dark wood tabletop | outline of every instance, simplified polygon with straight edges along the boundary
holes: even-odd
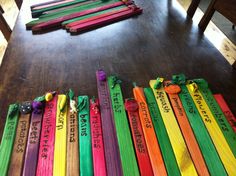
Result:
[[[23,4],[3,60],[0,70],[0,138],[1,138],[5,122],[7,110],[10,103],[19,102],[33,99],[49,90],[57,90],[64,93],[71,87],[77,95],[81,95],[86,94],[90,96],[94,95],[97,96],[97,92],[95,71],[98,69],[104,69],[108,74],[114,74],[119,76],[123,81],[122,88],[125,98],[132,97],[132,82],[135,81],[139,85],[145,87],[149,86],[149,80],[160,76],[170,79],[173,74],[183,73],[189,78],[205,78],[209,83],[210,89],[215,93],[222,93],[228,103],[234,114],[236,114],[236,72],[206,38],[200,35],[196,24],[186,18],[186,14],[177,6],[176,0],[151,0],[147,1],[141,0],[136,0],[136,4],[143,8],[143,14],[114,24],[74,36],[61,29],[42,34],[33,35],[32,32],[25,29],[25,23],[29,21],[30,13],[30,3],[26,0]]]

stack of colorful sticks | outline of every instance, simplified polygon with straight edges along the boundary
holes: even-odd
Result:
[[[134,98],[123,99],[121,85],[122,81],[115,76],[107,77],[104,71],[100,70],[96,72],[97,79],[98,99],[85,96],[79,96],[75,99],[74,91],[69,90],[67,95],[49,92],[42,96],[38,97],[32,102],[28,101],[23,103],[10,105],[2,138],[0,152],[0,167],[1,175],[47,176],[70,175],[102,176],[111,175],[138,175],[172,175],[236,175],[236,133],[235,118],[220,94],[213,95],[204,79],[187,80],[184,74],[173,75],[172,80],[166,82],[162,77],[149,81],[150,87],[146,88],[139,87],[134,83],[133,93]]]
[[[34,18],[39,18],[26,24],[26,28],[30,29],[34,32],[42,32],[46,30],[55,28],[62,27],[66,29],[72,33],[78,33],[84,31],[93,29],[102,26],[116,22],[142,13],[142,9],[136,6],[133,1],[129,0],[123,0],[125,1],[117,0],[57,0],[31,6],[32,16]]]

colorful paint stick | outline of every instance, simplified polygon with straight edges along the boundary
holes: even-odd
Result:
[[[7,174],[10,162],[11,156],[15,138],[19,115],[19,105],[17,104],[10,104],[9,107],[5,125],[1,142],[0,149],[0,169],[1,173],[3,176],[7,176]]]
[[[166,128],[172,147],[176,157],[176,160],[178,164],[181,174],[182,175],[197,175],[197,172],[195,168],[188,150],[183,137],[180,129],[176,120],[176,118],[172,109],[169,101],[162,84],[157,87],[156,88],[157,82],[157,80],[151,80],[150,82],[150,86],[152,89],[156,99],[157,105],[159,106],[160,112]]]
[[[66,174],[66,154],[67,128],[67,99],[66,95],[60,94],[62,95],[58,95],[57,107],[56,120],[55,139],[54,153],[53,166],[53,175],[56,176],[65,176]]]
[[[67,131],[67,155],[66,166],[67,164],[66,172],[68,176],[79,176],[79,146],[78,127],[77,108],[77,104],[75,100],[74,99],[74,93],[71,89],[69,92],[70,102],[70,107],[67,114],[67,126],[68,124]]]
[[[79,146],[80,166],[80,175],[83,176],[92,176],[93,174],[93,164],[92,155],[91,136],[90,124],[89,105],[89,100],[88,96],[79,96],[78,99],[78,112],[79,132]]]
[[[133,88],[133,93],[136,101],[137,101],[139,108],[139,112],[140,120],[142,127],[146,143],[150,159],[154,175],[167,175],[164,162],[162,156],[157,139],[155,133],[153,125],[148,108],[146,101],[145,94],[144,96],[143,88],[137,86]]]
[[[41,130],[40,143],[39,147],[38,162],[36,176],[52,176],[53,174],[53,167],[54,149],[55,135],[56,121],[57,103],[58,95],[54,96],[52,100],[45,103],[44,113],[43,116],[43,120]]]
[[[93,160],[93,166],[94,176],[105,176],[107,175],[106,170],[106,166],[104,148],[103,138],[102,129],[101,118],[99,104],[98,99],[91,99],[90,102],[90,117],[91,131],[91,135]]]
[[[160,147],[165,164],[168,175],[176,176],[180,176],[180,171],[174,154],[168,135],[163,121],[153,93],[151,88],[144,88],[144,91],[150,114],[152,119],[153,127],[154,125],[155,132],[159,142]]]
[[[138,166],[136,161],[135,154],[132,141],[127,118],[124,105],[122,93],[120,85],[120,80],[115,76],[109,76],[108,79],[108,84],[110,95],[111,102],[113,111],[113,115],[115,123],[118,141],[118,143],[120,151],[123,173],[124,176],[129,176],[131,172],[133,176],[138,176],[139,174]]]
[[[209,173],[200,149],[196,140],[194,134],[187,118],[187,116],[183,108],[183,106],[180,99],[178,95],[179,92],[180,94],[181,89],[178,85],[170,83],[171,82],[165,82],[165,90],[168,95],[169,99],[173,109],[180,128],[182,132],[182,134],[184,138],[190,154],[197,171],[199,175],[202,175],[209,176]]]
[[[202,94],[201,93],[198,89],[194,90],[193,90],[191,85],[189,85],[193,83],[187,83],[187,88],[197,108],[206,127],[208,131],[217,150],[223,164],[229,176],[230,175],[235,175],[236,173],[235,166],[236,168],[236,160],[225,138],[213,115],[204,99]]]
[[[203,156],[207,165],[209,172],[212,175],[218,175],[218,174],[223,176],[227,175],[223,165],[214,145],[210,136],[199,113],[185,85],[180,84],[181,90],[179,94],[179,98],[180,98],[184,109],[186,113],[191,126],[194,133],[197,141],[201,150]]]
[[[30,113],[31,107],[31,102],[25,102],[21,104],[20,103],[19,109],[20,107],[20,114],[16,131],[16,135],[14,145],[12,152],[10,166],[9,165],[8,175],[14,176],[18,176],[22,175],[23,168],[24,164],[24,160],[27,142],[28,135],[30,123],[31,111]]]
[[[134,146],[135,148],[137,159],[139,167],[140,175],[143,176],[152,176],[153,174],[151,163],[149,157],[148,151],[146,145],[146,144],[143,133],[138,110],[139,108],[137,101],[134,99],[126,99],[125,102],[125,107],[128,113],[128,117],[132,134]]]
[[[99,100],[101,116],[102,123],[103,137],[104,143],[105,155],[107,171],[107,175],[113,175],[122,176],[123,174],[120,156],[118,143],[116,134],[116,130],[113,117],[112,116],[111,102],[109,94],[109,89],[107,83],[106,75],[104,71],[100,70],[96,72],[97,81],[97,85]]]
[[[226,102],[221,94],[214,94],[214,97],[219,105],[225,116],[229,123],[233,129],[236,134],[236,118],[233,114],[229,107],[228,106]]]
[[[230,148],[233,153],[235,158],[236,158],[236,135],[231,127],[218,104],[215,99],[211,91],[208,87],[208,83],[203,79],[194,79],[196,80],[192,80],[197,84],[199,90],[201,93],[204,99],[211,111],[224,136]]]
[[[36,175],[38,159],[39,146],[40,138],[41,127],[43,114],[43,103],[34,101],[36,102],[33,102],[33,111],[31,117],[30,127],[29,132],[27,146],[25,156],[23,172],[22,176],[29,176]]]

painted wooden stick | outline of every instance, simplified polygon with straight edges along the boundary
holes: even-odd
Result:
[[[83,2],[85,2],[85,0],[67,0],[67,3],[66,1],[58,2],[58,5],[48,6],[50,7],[42,8],[37,10],[37,9],[32,11],[32,13],[31,13],[33,18],[41,17],[39,16],[43,14],[43,12],[45,12],[51,10],[52,10],[68,6],[76,4]]]
[[[93,174],[93,164],[92,155],[91,136],[90,124],[89,107],[89,100],[88,96],[79,96],[78,99],[78,112],[79,132],[79,144],[80,164],[80,175],[88,176],[92,176]]]
[[[121,9],[115,10],[109,11],[109,12],[98,15],[92,17],[77,21],[67,24],[66,27],[68,29],[74,26],[80,25],[81,24],[86,23],[90,21],[96,20],[102,18],[115,14],[129,10],[129,8],[125,6]]]
[[[8,175],[13,176],[18,176],[22,175],[22,173],[24,162],[24,157],[26,149],[28,134],[30,123],[30,118],[31,114],[29,113],[22,114],[24,113],[21,109],[21,111],[18,123],[14,145],[12,153],[11,160],[8,172]],[[20,107],[25,105],[21,104]],[[30,105],[30,102],[26,103],[28,104],[29,103]]]
[[[45,2],[44,2],[32,5],[30,7],[31,10],[36,7],[45,5],[57,2],[63,1],[65,0],[53,0]]]
[[[86,10],[91,9],[93,8],[102,6],[115,3],[116,2],[121,2],[118,0],[113,0],[102,2],[104,1],[99,0],[97,1],[91,2],[91,3],[76,7],[62,11],[53,13],[51,14],[45,14],[40,16],[39,19],[30,21],[26,25],[27,29],[29,29],[35,25],[52,20],[54,20],[58,18],[61,18],[65,16],[80,12]]]
[[[55,133],[56,121],[57,101],[58,97],[57,95],[50,101],[45,103],[42,126],[41,129],[40,144],[38,158],[38,162],[36,176],[52,176],[53,174],[53,165],[54,151]]]
[[[198,142],[200,148],[203,155],[209,171],[211,175],[218,175],[218,174],[223,176],[227,175],[227,174],[217,152],[215,147],[209,134],[199,113],[185,85],[180,85],[182,91],[178,94],[180,98],[186,113],[191,126],[194,132],[196,138]]]
[[[126,11],[125,11],[102,18],[85,23],[74,26],[69,29],[71,33],[75,33],[99,27],[105,25],[121,20],[125,19],[138,14],[142,13],[142,9],[137,8],[136,10],[131,9]]]
[[[57,9],[50,10],[42,13],[44,14],[42,15],[51,15],[49,14],[54,15],[56,13],[63,12],[70,9],[82,6],[88,4],[92,3],[90,2],[96,2],[101,0],[89,0],[84,2],[83,2],[76,4],[75,4],[68,6]]]
[[[139,108],[139,112],[140,120],[142,127],[146,143],[150,159],[154,175],[167,175],[164,162],[162,156],[157,139],[155,133],[154,129],[150,115],[146,101],[145,94],[144,96],[143,88],[137,86],[133,88],[133,93],[136,101],[137,101]]]
[[[110,95],[113,112],[114,121],[115,123],[118,141],[120,151],[120,155],[122,164],[123,174],[125,176],[129,176],[131,172],[133,176],[139,176],[139,172],[138,167],[135,156],[135,151],[134,153],[133,145],[129,128],[129,126],[125,110],[122,93],[118,78],[115,76],[109,76],[108,79],[108,84]]]
[[[158,107],[154,96],[151,88],[144,88],[144,91],[148,106],[152,120],[153,124],[159,143],[162,154],[165,164],[168,175],[176,176],[180,176],[180,171],[174,154],[168,135]]]
[[[126,99],[125,102],[125,107],[128,113],[128,117],[132,134],[134,146],[135,148],[137,159],[139,167],[140,175],[143,176],[153,176],[153,173],[151,163],[149,157],[148,151],[146,145],[142,128],[140,120],[137,101],[134,99]]]
[[[114,11],[114,10],[118,10],[127,6],[123,5],[122,6],[114,7],[116,8],[109,9],[102,11],[98,12],[83,16],[76,18],[70,19],[72,20],[67,20],[61,23],[61,24],[63,27],[69,24],[70,23],[77,22],[81,20],[87,19],[88,18],[97,16],[103,14]]]
[[[123,5],[123,2],[115,2],[117,3],[110,4],[103,6],[90,9],[79,12],[78,12],[68,15],[58,18],[45,22],[43,22],[39,24],[32,27],[32,31],[39,31],[44,29],[48,29],[48,28],[60,26],[60,25],[63,21],[78,17],[93,13],[105,10],[111,8],[117,7],[118,6]]]
[[[1,173],[3,176],[7,176],[7,174],[10,162],[13,146],[16,134],[17,125],[19,116],[19,108],[17,104],[10,104],[9,107],[5,125],[4,129],[1,143],[0,148],[0,169]]]
[[[191,96],[197,108],[206,127],[209,133],[216,148],[225,168],[229,176],[230,175],[235,175],[236,173],[236,169],[235,171],[236,165],[236,160],[222,132],[215,119],[203,97],[203,96],[199,90],[192,90],[192,86],[189,85],[191,84],[186,85]]]
[[[190,154],[197,171],[199,175],[202,175],[209,176],[209,173],[203,157],[201,151],[195,138],[194,134],[187,118],[187,116],[183,108],[183,106],[179,97],[178,94],[181,90],[181,88],[177,85],[173,84],[169,84],[171,83],[167,81],[165,83],[165,90],[168,95],[170,101],[173,109],[180,128],[181,130]]]
[[[154,88],[156,84],[157,80],[151,80],[149,83],[152,89],[156,99],[156,101],[160,109],[160,112],[166,128],[173,150],[175,154],[176,158],[180,171],[182,175],[197,175],[197,173],[186,145],[180,129],[177,122],[173,111],[171,107],[170,103],[162,85],[158,88]]]
[[[55,140],[54,154],[53,171],[53,175],[56,176],[65,176],[66,174],[66,154],[67,128],[67,99],[66,95],[60,94],[62,95],[58,95],[57,109],[56,118]]]
[[[211,91],[208,87],[208,83],[203,79],[195,79],[194,82],[197,83],[198,87],[198,88],[211,111],[224,136],[230,148],[233,153],[235,158],[236,158],[236,135],[228,122],[221,109],[217,103]]]
[[[236,118],[233,114],[229,107],[228,106],[226,102],[221,94],[214,94],[214,97],[219,105],[225,116],[229,123],[233,129],[236,134]]]
[[[109,91],[107,83],[105,71],[100,70],[96,72],[97,81],[97,85],[99,100],[101,115],[102,124],[103,136],[104,143],[105,155],[107,170],[107,175],[114,175],[121,176],[123,175],[122,170],[122,168],[120,156],[118,143],[116,134],[116,130],[113,117],[112,116],[111,105],[111,101],[109,95]]]
[[[74,1],[76,0],[64,0],[62,1],[58,1],[50,3],[46,3],[41,5],[35,6],[35,7],[31,9],[33,11],[45,8],[50,7],[57,6],[55,5],[65,4],[65,3]]]
[[[77,108],[77,104],[75,100],[74,99],[74,94],[71,89],[70,92],[71,93],[70,100],[70,110],[68,110],[67,119],[68,128],[67,133],[67,158],[66,162],[67,166],[66,172],[68,176],[79,176],[80,171],[79,170],[79,146],[78,127]]]
[[[93,166],[94,176],[105,176],[107,175],[106,170],[106,166],[104,148],[103,137],[102,130],[101,117],[100,112],[98,99],[91,99],[90,102],[90,116],[91,132],[92,144],[93,162]]]
[[[39,145],[41,128],[43,113],[43,104],[40,102],[33,102],[33,104],[40,104],[36,107],[35,107],[33,112],[32,113],[31,119],[29,132],[27,146],[26,150],[25,157],[23,172],[22,176],[29,176],[36,175],[38,159]]]

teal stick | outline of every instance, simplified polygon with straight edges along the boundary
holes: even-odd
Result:
[[[78,99],[78,110],[79,132],[79,145],[80,169],[80,175],[83,176],[93,176],[93,165],[92,154],[91,137],[90,122],[89,100],[88,96],[79,96]]]
[[[163,121],[161,116],[160,111],[156,102],[156,101],[155,97],[151,88],[144,88],[144,91],[150,114],[151,116],[155,131],[157,137],[159,142],[160,147],[165,164],[167,171],[168,175],[175,176],[180,176],[181,174],[175,157],[169,138]]]
[[[108,85],[112,104],[113,114],[116,128],[118,141],[120,152],[122,167],[123,172],[124,176],[129,176],[132,172],[132,176],[139,176],[139,172],[137,163],[134,150],[130,131],[127,117],[125,109],[124,104],[121,88],[119,82],[118,84],[119,80],[114,76],[110,76],[109,78],[108,76]]]

